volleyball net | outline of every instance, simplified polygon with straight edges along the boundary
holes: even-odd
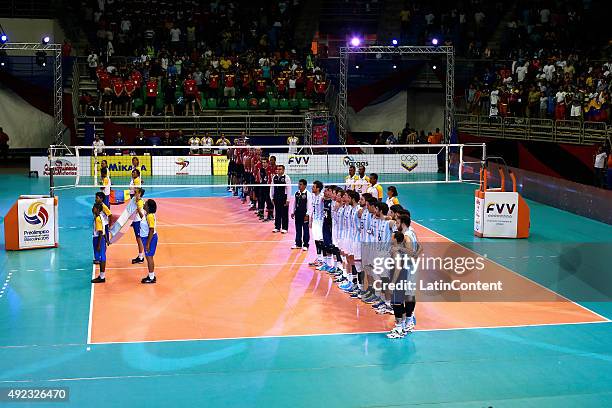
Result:
[[[51,176],[51,189],[70,188],[92,188],[101,186],[102,169],[105,168],[114,188],[129,188],[134,169],[138,170],[143,185],[154,188],[179,187],[192,187],[226,188],[233,185],[253,186],[272,183],[272,178],[262,179],[260,167],[271,169],[284,166],[284,173],[290,177],[292,185],[296,185],[301,178],[311,182],[318,180],[326,184],[344,185],[349,174],[366,175],[377,174],[379,184],[445,183],[467,181],[478,181],[478,167],[486,155],[485,144],[420,144],[416,145],[341,145],[291,146],[109,146],[98,148],[91,146],[51,146],[45,172]]]

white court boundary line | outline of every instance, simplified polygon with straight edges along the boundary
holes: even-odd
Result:
[[[518,276],[546,290],[587,311],[601,318],[606,322],[612,322],[611,320],[604,316],[588,308],[545,286],[535,281],[530,278],[519,273],[503,265],[492,259],[487,256],[486,259],[498,266],[505,269]],[[476,255],[484,256],[484,254],[481,254],[465,246],[460,244],[453,240],[421,224],[416,223],[421,227],[437,235],[446,239],[450,242],[455,244],[467,250]]]
[[[336,333],[292,334],[284,335],[247,336],[241,337],[205,338],[179,339],[155,340],[125,341],[97,342],[88,343],[94,345],[121,344],[156,343],[189,342],[200,342],[211,341],[234,340],[259,339],[289,338],[312,337],[321,336],[379,334],[389,333],[388,329],[383,331],[340,332]],[[416,329],[413,333],[421,333],[442,331],[469,330],[488,330],[531,327],[550,326],[580,325],[593,324],[607,324],[612,322],[612,321],[589,321],[579,322],[557,323],[527,324],[519,325],[497,326],[479,326],[467,327],[447,328],[425,329]]]
[[[612,320],[594,311],[515,271],[487,257],[488,260],[498,266],[505,269],[518,276],[546,290],[604,320],[601,321],[594,321],[559,323],[548,323],[502,326],[487,326],[456,328],[433,329],[415,330],[418,332],[426,332],[460,330],[496,329],[503,328],[515,328],[549,326],[578,325],[587,324],[610,323]],[[139,341],[111,342],[91,342],[91,332],[93,305],[94,289],[94,284],[92,283],[90,303],[87,344],[123,344],[201,341],[232,340],[242,339],[261,338],[302,337],[337,335],[368,334],[374,334],[387,333],[387,331],[311,334],[295,335],[256,336],[246,337],[234,337],[207,339],[186,339]],[[180,268],[230,267],[267,266],[300,265],[298,262],[286,263],[256,264],[196,265],[166,266],[155,266],[159,269]],[[476,255],[483,255],[415,221],[417,225],[434,234],[433,236],[426,236],[426,238],[432,238],[441,237],[463,248]],[[219,226],[228,224],[173,224],[163,225],[159,226],[172,226],[183,227],[187,225],[210,225]],[[106,268],[110,270],[119,270],[142,269],[141,265],[140,266],[126,267]],[[239,224],[262,224],[257,222],[238,223]],[[92,267],[92,275],[95,274],[95,264]],[[283,242],[283,240],[278,241],[262,241],[265,242]],[[304,261],[301,265],[308,265]],[[244,243],[249,241],[240,241]]]
[[[87,340],[87,344],[91,344],[92,321],[93,308],[94,296],[95,284],[90,282],[91,287],[90,292],[90,301],[89,310],[88,323]],[[92,264],[92,279],[95,278],[96,266],[95,264]]]

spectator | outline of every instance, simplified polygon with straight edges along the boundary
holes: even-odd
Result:
[[[93,149],[94,155],[104,155],[104,149],[105,145],[103,140],[100,139],[99,135],[95,135],[93,145]]]
[[[98,56],[95,52],[91,51],[90,52],[87,58],[87,62],[89,70],[89,75],[91,79],[95,79],[97,78],[96,71],[98,67],[99,60]]]
[[[386,146],[388,147],[386,149],[387,153],[394,153],[395,149],[394,145],[398,144],[397,143],[397,138],[391,131],[385,141]]]
[[[159,146],[161,142],[161,140],[159,136],[158,136],[156,132],[153,132],[151,136],[149,138],[149,142],[148,144],[152,146]]]
[[[135,139],[134,144],[136,146],[147,146],[148,144],[146,137],[145,139],[144,132],[142,131],[140,131],[138,137]]]
[[[607,155],[602,145],[600,145],[594,160],[594,185],[597,187],[604,188],[605,167]]]
[[[439,128],[435,128],[435,133],[431,134],[432,135],[428,137],[428,143],[431,144],[441,144],[443,136]]]

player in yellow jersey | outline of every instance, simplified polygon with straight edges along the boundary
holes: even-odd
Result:
[[[95,204],[101,204],[102,208],[101,217],[104,225],[105,235],[107,245],[110,245],[109,234],[109,229],[110,219],[112,214],[108,206],[104,202],[104,196],[105,196],[103,192],[96,192]]]
[[[199,154],[200,152],[200,139],[195,135],[193,135],[189,140],[190,150],[190,154],[195,155]]]
[[[105,195],[103,202],[107,207],[110,207],[110,200],[111,184],[111,180],[109,176],[108,177],[108,172],[107,168],[102,168],[101,171],[101,183],[102,187],[100,188],[101,192]]]
[[[390,209],[393,205],[399,205],[400,203],[398,198],[398,194],[397,189],[395,186],[389,186],[387,189],[387,196],[386,203]]]
[[[141,222],[140,229],[140,238],[144,244],[145,253],[148,269],[148,275],[140,281],[141,283],[146,284],[156,283],[156,278],[154,270],[155,265],[154,262],[154,257],[156,250],[158,238],[156,227],[156,215],[157,206],[155,201],[149,198],[144,205],[144,209],[146,215]]]
[[[139,170],[135,168],[135,169],[132,170],[132,177],[130,181],[130,189],[129,187],[130,194],[130,198],[133,198],[135,193],[135,188],[139,187],[143,184],[142,183]]]
[[[345,178],[345,188],[347,191],[350,190],[355,190],[355,184],[358,178],[355,173],[356,173],[356,169],[354,165],[350,165],[349,168],[348,173],[349,173]]]
[[[145,190],[141,188],[135,188],[134,192],[135,192],[133,199],[136,205],[136,210],[132,224],[139,252],[137,257],[132,260],[132,264],[144,263],[144,248],[140,233],[141,224],[141,220],[145,218],[144,206],[144,202],[142,198],[144,195]]]
[[[95,203],[92,209],[93,217],[93,240],[94,260],[99,266],[99,276],[91,280],[92,283],[105,283],[106,251],[106,242],[103,222],[101,217],[102,209],[102,204]]]
[[[383,199],[383,190],[382,186],[378,183],[378,177],[377,173],[371,173],[370,176],[370,186],[367,190],[368,194],[369,193],[375,198],[380,201]]]
[[[365,173],[366,169],[365,166],[361,165],[358,168],[358,174],[356,175],[356,179],[354,184],[355,188],[355,191],[361,194],[362,194],[366,193],[368,188],[370,185],[370,178]]]

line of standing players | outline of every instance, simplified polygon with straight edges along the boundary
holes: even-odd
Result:
[[[357,175],[354,166],[350,167],[343,186],[325,185],[317,180],[312,183],[311,190],[307,190],[307,180],[300,179],[292,201],[291,181],[282,164],[277,166],[275,156],[265,157],[260,149],[243,148],[228,150],[229,165],[228,176],[229,190],[245,204],[250,201],[249,210],[254,211],[262,222],[275,220],[274,232],[287,233],[289,214],[295,220],[296,234],[294,249],[308,250],[311,234],[316,245],[316,258],[308,265],[330,275],[341,290],[347,293],[350,297],[371,305],[380,314],[394,314],[396,325],[386,336],[395,339],[405,337],[416,326],[414,293],[406,288],[390,290],[389,284],[411,279],[411,267],[386,269],[381,273],[374,268],[376,258],[394,258],[398,254],[406,254],[411,258],[416,258],[420,252],[420,244],[411,223],[410,212],[399,204],[395,186],[388,186],[386,201],[376,173],[365,176],[365,167],[361,166]]]

